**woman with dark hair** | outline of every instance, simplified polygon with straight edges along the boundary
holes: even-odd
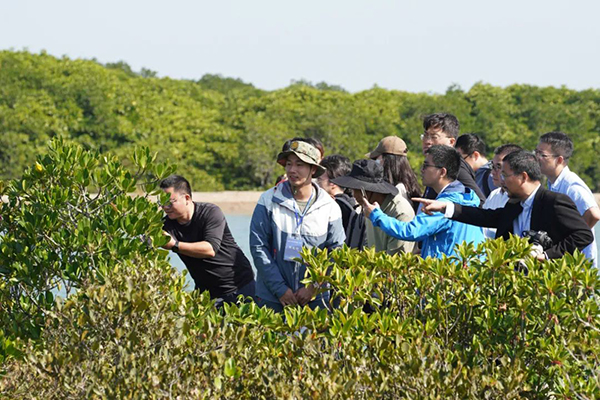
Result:
[[[382,139],[373,151],[364,156],[378,161],[382,166],[384,170],[384,177],[386,181],[397,187],[400,193],[413,204],[413,208],[417,208],[410,198],[414,197],[420,197],[421,191],[417,178],[408,161],[407,156],[407,146],[403,140],[395,136],[389,136]]]

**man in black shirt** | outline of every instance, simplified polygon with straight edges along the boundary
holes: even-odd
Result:
[[[454,147],[459,133],[459,123],[457,119],[454,115],[445,113],[439,113],[426,116],[423,123],[424,132],[421,136],[423,153],[425,154],[429,148],[435,145],[445,145],[450,147]],[[474,191],[480,199],[480,206],[484,203],[486,197],[476,183],[474,171],[462,157],[457,180],[467,187]],[[435,199],[438,195],[432,188],[426,187],[423,197],[430,199]]]
[[[224,302],[234,302],[238,295],[254,297],[255,287],[254,275],[250,263],[234,240],[222,211],[219,207],[213,204],[192,201],[191,186],[185,178],[177,175],[172,175],[161,182],[160,188],[171,195],[170,200],[161,206],[166,214],[164,221],[164,230],[172,239],[162,247],[177,253],[186,266],[195,283],[197,290],[209,290],[211,298],[217,299],[217,306]]]

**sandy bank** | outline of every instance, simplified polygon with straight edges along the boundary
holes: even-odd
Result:
[[[222,192],[193,192],[192,198],[196,201],[213,203],[219,206],[225,214],[244,214],[251,215],[262,192],[256,191],[224,191]]]

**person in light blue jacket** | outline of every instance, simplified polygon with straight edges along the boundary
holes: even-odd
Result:
[[[366,198],[362,202],[364,212],[374,225],[389,235],[402,240],[422,241],[421,256],[425,258],[429,257],[440,258],[444,254],[450,256],[455,255],[455,246],[464,242],[471,242],[476,245],[485,240],[481,227],[464,224],[444,217],[443,213],[434,213],[430,215],[420,212],[411,222],[403,222],[389,217],[382,212],[377,203],[371,205]],[[480,202],[479,197],[471,190],[456,180],[460,165],[460,155],[455,149],[447,146],[435,145],[427,150],[425,160],[421,169],[423,184],[434,189],[438,193],[437,200],[451,202],[471,206],[478,206]]]
[[[319,165],[320,154],[317,148],[302,140],[295,140],[277,156],[277,162],[285,167],[287,180],[262,194],[252,216],[250,230],[250,249],[257,272],[256,287],[257,304],[267,306],[280,313],[286,305],[308,305],[312,308],[319,306],[325,308],[329,305],[329,292],[316,295],[316,288],[304,286],[301,282],[305,276],[306,266],[296,260],[302,247],[327,249],[331,250],[344,245],[345,237],[340,208],[330,195],[311,180],[325,172],[325,168]]]

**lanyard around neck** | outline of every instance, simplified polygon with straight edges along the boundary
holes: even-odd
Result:
[[[311,184],[311,194],[302,213],[299,212],[299,208],[298,208],[296,199],[293,196],[293,190],[292,193],[293,202],[296,224],[296,232],[299,232],[305,216],[307,213],[312,199],[314,194],[314,191]],[[290,183],[290,190],[292,189]]]

